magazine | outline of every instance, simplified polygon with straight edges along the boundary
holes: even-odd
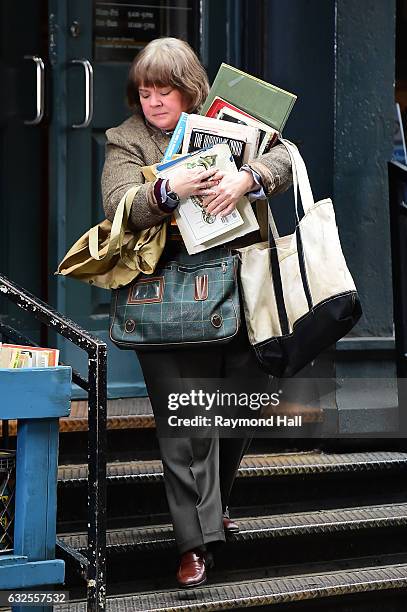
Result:
[[[202,116],[200,115],[192,114],[187,117],[183,144],[182,153],[192,152],[206,148],[225,142],[228,144],[237,168],[246,163],[255,156],[257,151],[259,138],[259,131],[256,127],[227,122]]]
[[[208,109],[204,115],[210,118],[219,118],[220,112],[227,108],[235,111],[249,118],[252,116],[221,97],[216,96]]]
[[[12,369],[53,367],[58,365],[59,355],[59,350],[55,349],[29,346],[12,344],[0,343],[0,368],[10,368]]]
[[[202,203],[202,199],[197,196],[192,196],[181,201],[179,206],[174,210],[174,215],[189,254],[193,254],[229,241],[259,228],[251,206],[246,197],[241,198],[235,210],[230,214],[224,217],[211,215],[204,210]],[[214,167],[227,171],[238,172],[229,148],[228,144],[220,144],[203,151],[199,151],[168,165],[165,169],[160,171],[159,176],[163,178],[169,178],[181,166],[192,168],[200,166],[206,169]]]
[[[182,146],[188,114],[184,112],[182,112],[174,131],[163,157],[162,162],[166,162],[171,160],[173,156],[179,152]]]
[[[265,124],[246,114],[242,114],[239,110],[235,110],[231,108],[225,107],[219,112],[218,119],[221,120],[237,123],[241,125],[246,125],[254,127],[259,130],[259,144],[256,152],[257,156],[265,153],[269,151],[278,138],[279,134],[276,130]]]

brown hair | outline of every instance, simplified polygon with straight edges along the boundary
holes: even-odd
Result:
[[[176,38],[167,37],[151,40],[137,55],[130,66],[127,88],[127,100],[130,108],[136,112],[141,112],[138,89],[142,84],[148,87],[155,86],[165,86],[169,85],[181,91],[184,96],[188,106],[187,111],[192,112],[197,111],[208,95],[209,85],[206,73],[195,53],[188,43]]]

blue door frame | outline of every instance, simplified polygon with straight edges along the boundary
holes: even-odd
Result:
[[[22,21],[18,5],[12,0],[3,0],[0,14],[10,32],[10,39],[3,44],[2,60],[5,67],[6,115],[0,136],[7,155],[0,156],[1,219],[0,230],[0,270],[13,280],[73,319],[83,327],[107,342],[109,357],[109,398],[146,396],[144,380],[135,352],[120,351],[108,340],[109,293],[54,274],[58,263],[77,238],[103,218],[100,184],[100,176],[104,161],[105,130],[122,122],[129,113],[125,103],[125,88],[130,59],[109,58],[110,51],[105,50],[102,60],[95,44],[96,10],[102,6],[110,10],[141,5],[141,1],[69,0],[38,0],[31,8],[27,6]],[[162,35],[173,35],[188,39],[200,56],[212,80],[222,60],[240,66],[240,1],[191,0],[169,11],[179,0],[151,0],[143,18],[155,23],[155,31],[147,30],[144,40]],[[43,333],[29,321],[15,319],[16,313],[11,306],[0,304],[0,312],[12,325],[36,341],[60,347],[62,360],[73,364],[84,374],[88,365],[81,352],[55,335]],[[41,57],[43,64],[44,116],[38,124],[27,125],[23,121],[34,117],[36,100],[35,61],[26,57]],[[93,116],[88,127],[72,128],[85,120],[86,67],[90,65],[93,70]],[[83,397],[82,391],[75,387],[73,397]],[[20,37],[12,36],[17,29]]]
[[[123,14],[132,7],[132,14],[141,2],[103,2],[87,0],[49,0],[49,56],[52,78],[51,103],[53,110],[49,136],[50,231],[49,254],[49,269],[53,270],[74,241],[90,227],[104,218],[100,188],[100,177],[104,162],[105,130],[122,122],[129,114],[124,100],[129,61],[117,61],[117,51],[103,49],[103,60],[99,60],[100,50],[96,44],[95,33],[106,11],[121,23],[116,15],[119,10]],[[49,294],[51,304],[108,344],[108,394],[109,398],[147,396],[144,380],[135,352],[121,351],[110,342],[108,335],[109,292],[65,278],[49,275]],[[62,359],[68,363],[75,363],[79,371],[85,371],[86,363],[79,349],[55,337],[54,343],[59,343]],[[92,70],[93,80],[93,113],[89,126],[71,127],[84,122],[86,103],[86,72]],[[160,3],[153,1],[149,5],[171,6],[177,3]],[[151,8],[151,19],[158,17],[159,11]],[[187,10],[191,12],[193,6],[199,7],[198,3],[190,2]],[[74,396],[81,397],[83,392],[75,388]],[[159,35],[175,33],[159,30]],[[167,29],[172,15],[166,17]],[[114,61],[108,61],[110,52]]]

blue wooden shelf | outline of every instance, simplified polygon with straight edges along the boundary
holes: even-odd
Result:
[[[71,368],[66,366],[58,366],[51,368],[14,369],[0,369],[0,419],[17,419],[16,483],[13,555],[0,555],[0,589],[14,589],[48,585],[62,584],[64,580],[64,561],[55,559],[58,449],[59,427],[59,417],[69,415],[71,394]],[[48,607],[32,608],[38,612],[52,609]]]
[[[48,368],[6,369],[0,368],[0,391],[1,395],[0,410],[0,419],[31,419],[67,416],[69,411],[71,392],[71,368],[67,365]]]

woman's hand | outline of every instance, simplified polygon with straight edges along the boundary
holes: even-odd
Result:
[[[181,200],[192,195],[203,197],[206,196],[214,195],[213,187],[217,185],[223,176],[223,173],[216,169],[205,170],[201,167],[191,168],[193,169],[181,168],[169,179],[170,190],[176,192]]]
[[[203,198],[203,204],[207,212],[213,215],[220,214],[221,217],[228,215],[235,209],[236,205],[242,196],[255,188],[256,184],[250,172],[246,171],[242,171],[238,173],[234,172],[225,172],[217,187],[214,189],[215,194]]]

